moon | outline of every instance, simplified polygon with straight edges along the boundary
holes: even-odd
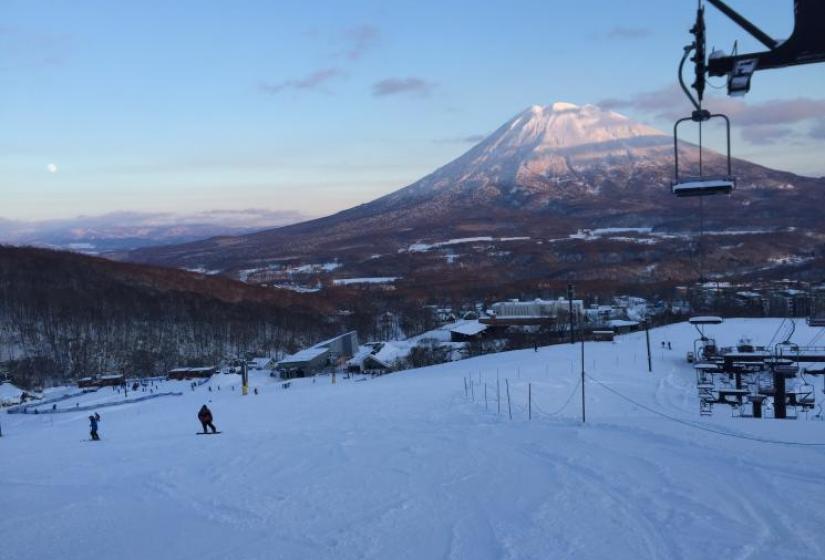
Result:
[[[57,173],[58,169],[57,165],[54,163],[50,163],[47,165],[47,169],[49,173],[53,174]]]

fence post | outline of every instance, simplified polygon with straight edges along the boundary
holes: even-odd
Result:
[[[463,380],[464,382],[465,396],[465,400],[468,396],[468,392],[467,379],[465,376]]]
[[[532,398],[531,383],[528,383],[528,419],[531,420],[532,418]]]
[[[474,392],[474,383],[472,379],[470,379],[470,385],[472,401],[474,402],[475,401]]]
[[[485,406],[485,410],[489,409],[488,408],[487,388],[487,385],[485,380],[484,385],[484,394]]]
[[[509,380],[507,379],[505,380],[506,386],[507,399],[508,409],[508,415],[510,420],[512,420],[511,402],[510,397],[509,384]]]
[[[500,395],[500,381],[498,377],[497,378],[497,415],[500,414],[500,406],[501,402]]]

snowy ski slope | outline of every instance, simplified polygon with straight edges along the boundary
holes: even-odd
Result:
[[[563,345],[497,354],[363,381],[323,378],[295,381],[287,391],[268,377],[252,378],[261,394],[241,397],[236,376],[219,376],[193,392],[186,383],[161,383],[161,391],[182,391],[184,395],[101,409],[101,443],[87,442],[87,412],[0,416],[0,559],[48,559],[386,559],[723,558],[820,559],[825,557],[825,445],[779,445],[755,439],[825,444],[825,422],[815,418],[780,421],[732,418],[728,408],[717,407],[713,418],[699,418],[693,369],[683,360],[695,337],[691,326],[679,324],[651,331],[654,374],[647,373],[643,332],[619,337],[615,343],[586,343],[585,356],[588,424],[580,425],[579,346]],[[745,333],[757,344],[768,343],[780,320],[731,320],[709,330],[721,345],[734,344]],[[197,409],[208,401],[222,435],[198,437]],[[57,404],[64,407],[119,398],[109,389]],[[510,421],[505,399],[498,414],[495,389],[497,374],[503,391],[508,381],[513,405]],[[805,345],[817,332],[800,324],[794,340]],[[528,382],[533,385],[533,420],[526,418]],[[465,378],[473,378],[472,395],[465,399]],[[816,381],[817,400],[822,403],[822,379]],[[674,349],[662,350],[660,341],[671,340]],[[732,434],[721,435],[688,424]]]

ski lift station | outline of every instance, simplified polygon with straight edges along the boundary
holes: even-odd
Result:
[[[815,342],[825,334],[824,327],[805,346],[790,342],[796,331],[796,323],[791,319],[783,319],[770,341],[763,345],[756,345],[744,335],[734,347],[718,347],[711,331],[713,327],[721,327],[724,319],[714,316],[691,317],[690,322],[700,335],[694,342],[694,351],[688,353],[688,361],[694,363],[701,415],[712,415],[714,405],[730,405],[732,414],[744,417],[763,418],[768,410],[772,411],[772,417],[778,419],[795,418],[802,413],[806,414],[817,407],[815,391],[810,379],[821,375],[825,377],[825,346],[816,346]]]

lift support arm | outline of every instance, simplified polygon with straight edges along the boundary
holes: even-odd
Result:
[[[739,61],[755,61],[755,69],[761,70],[821,62],[825,62],[825,3],[821,0],[795,0],[794,4],[795,26],[792,34],[786,41],[776,41],[720,0],[706,0],[766,46],[770,50],[753,53],[718,57],[711,56],[708,61],[708,73],[712,76],[723,76],[731,72]]]

